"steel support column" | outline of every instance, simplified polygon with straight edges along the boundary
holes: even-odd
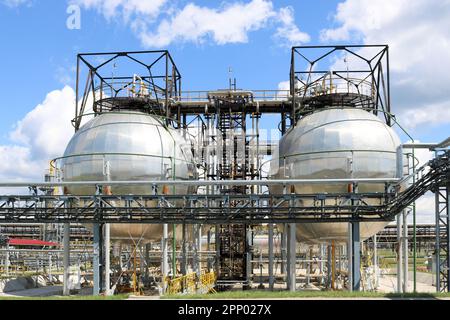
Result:
[[[361,256],[360,251],[361,247],[360,238],[360,222],[351,222],[352,230],[352,287],[353,291],[360,291],[361,274],[360,271],[360,260]]]
[[[436,257],[436,292],[449,292],[450,290],[449,282],[450,276],[450,259],[449,255],[450,251],[450,238],[449,240],[450,232],[450,186],[443,186],[435,189],[435,207],[436,229],[435,253]]]

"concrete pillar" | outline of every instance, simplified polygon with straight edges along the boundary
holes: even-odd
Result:
[[[187,225],[184,223],[182,225],[182,252],[181,267],[181,271],[182,275],[186,275],[187,273],[187,256],[186,258],[187,251],[186,232]]]
[[[201,262],[202,238],[202,227],[199,223],[197,226],[197,235],[196,239],[197,245],[197,274],[200,278],[202,269],[201,268]]]
[[[269,289],[272,290],[274,289],[274,273],[273,264],[274,260],[273,239],[273,224],[269,222],[268,229],[268,255],[269,261],[268,265],[269,281]]]
[[[70,264],[70,226],[69,222],[64,224],[63,245],[63,266],[64,264],[63,271],[63,295],[69,295],[70,293],[69,286]]]
[[[402,223],[401,216],[399,213],[397,216],[397,291],[398,293],[402,293],[402,270],[403,272],[402,265],[403,261],[402,256],[402,240],[401,242],[402,230],[401,225]]]
[[[352,287],[353,291],[360,291],[361,274],[360,273],[360,252],[361,248],[360,239],[360,226],[359,222],[352,222],[352,278]]]
[[[323,274],[323,270],[324,272],[323,265],[323,246],[321,243],[319,246],[319,257],[318,255],[319,263],[319,270],[321,277]]]
[[[347,267],[348,275],[348,289],[349,291],[353,291],[353,249],[352,243],[353,239],[352,232],[353,231],[352,227],[352,223],[348,223],[348,232],[347,253],[347,257],[348,263]]]
[[[379,286],[379,272],[378,259],[377,240],[377,235],[374,235],[373,238],[373,264],[375,276],[375,288],[376,290]]]
[[[10,246],[9,248],[9,243],[8,241],[6,245],[5,260],[5,264],[4,262],[5,268],[5,273],[6,277],[9,277],[9,268],[10,264],[9,253]]]
[[[104,258],[105,262],[104,269],[104,285],[105,295],[111,295],[110,288],[110,235],[110,224],[104,224],[103,228],[104,234]]]
[[[101,254],[101,229],[100,224],[96,223],[93,226],[93,295],[99,295],[101,286],[100,282],[101,276],[101,262],[100,258]]]
[[[48,254],[48,277],[50,282],[52,282],[52,255],[50,254]]]
[[[336,289],[335,285],[336,275],[336,249],[335,242],[333,239],[330,246],[331,248],[330,254],[331,252],[331,279],[330,286],[331,284],[331,289]]]
[[[201,228],[199,224],[194,224],[193,227],[193,233],[192,237],[193,243],[193,271],[198,275],[196,276],[200,276],[201,271],[200,264],[200,259],[199,255],[201,239],[199,239],[199,235],[201,235]]]
[[[306,276],[306,287],[309,287],[310,285],[310,278],[312,270],[312,265],[313,253],[312,246],[310,246],[308,252],[310,253],[307,255],[308,263],[307,261]]]
[[[408,259],[409,258],[408,251],[408,234],[407,215],[407,211],[403,210],[402,216],[403,220],[403,229],[402,227],[403,233],[402,245],[403,251],[403,291],[404,293],[408,292],[408,271],[409,273],[408,266],[409,268]]]
[[[246,280],[247,284],[244,288],[251,288],[251,279],[253,272],[253,265],[251,261],[252,259],[252,255],[253,237],[252,230],[249,226],[245,225],[246,233],[246,239],[247,245],[246,243],[247,248],[246,253]]]
[[[326,285],[327,283],[327,288],[330,289],[332,288],[332,250],[331,245],[328,245],[327,248],[327,278]]]
[[[208,229],[207,234],[207,244],[206,249],[208,253],[207,266],[208,272],[210,272],[212,268],[212,266],[210,256],[209,254],[211,241],[211,229]]]
[[[146,243],[145,246],[145,278],[148,282],[149,276],[149,269],[150,259],[149,252],[151,249],[151,243]]]
[[[161,266],[162,272],[161,271],[162,277],[162,281],[161,279],[164,294],[166,291],[166,284],[165,280],[168,274],[169,269],[168,256],[168,224],[164,224],[163,227],[163,237],[161,243],[162,241],[162,268]]]
[[[296,290],[296,224],[294,223],[290,223],[289,226],[289,242],[288,261],[289,287],[289,291],[293,291],[292,292]]]
[[[288,231],[288,224],[284,224],[283,232],[281,235],[281,273],[285,275],[287,275],[287,251],[288,243],[287,239]]]
[[[219,238],[220,230],[220,225],[216,224],[215,227],[215,247],[216,251],[215,264],[215,268],[216,276],[219,277],[220,275],[220,236]]]

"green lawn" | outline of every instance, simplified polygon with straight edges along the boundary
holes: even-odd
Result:
[[[38,297],[10,297],[0,296],[0,301],[3,300],[122,300],[127,299],[129,295],[127,294],[119,294],[121,295],[105,296],[60,296]]]
[[[397,298],[419,298],[450,297],[450,293],[411,293],[403,294],[389,293],[367,292],[330,291],[299,291],[295,292],[283,291],[274,292],[266,291],[228,291],[226,292],[221,292],[212,294],[200,295],[202,294],[184,295],[167,295],[160,298],[165,299],[244,299],[275,298],[312,298],[316,297],[329,298],[350,298],[354,297],[365,298],[378,298],[382,297]]]

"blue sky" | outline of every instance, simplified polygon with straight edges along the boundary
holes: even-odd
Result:
[[[27,175],[22,172],[40,171],[47,159],[60,155],[73,131],[69,123],[73,110],[73,96],[76,56],[78,52],[165,49],[170,51],[182,75],[184,90],[207,90],[227,87],[228,81],[228,68],[232,67],[239,89],[277,89],[282,82],[288,80],[291,45],[348,43],[361,44],[386,44],[390,45],[392,107],[399,120],[417,140],[424,142],[438,142],[450,135],[450,95],[448,85],[450,81],[450,2],[438,0],[417,0],[412,3],[405,0],[326,0],[306,1],[232,0],[225,1],[167,0],[64,0],[60,1],[28,0],[0,0],[0,31],[2,46],[0,53],[0,111],[0,177],[4,179]],[[69,15],[66,11],[69,5],[76,5],[80,8],[81,28],[70,30],[66,24]],[[426,160],[430,156],[424,152],[421,157]],[[4,163],[15,163],[16,167]]]
[[[24,4],[16,7],[0,6],[0,24],[4,49],[0,54],[0,84],[2,96],[6,99],[1,102],[7,109],[0,118],[1,138],[3,143],[12,125],[44,99],[46,92],[61,88],[66,83],[74,87],[74,73],[72,69],[75,65],[76,54],[80,52],[134,50],[147,49],[122,21],[108,21],[96,11],[81,9],[81,30],[69,30],[66,26],[67,12],[67,1],[44,1],[34,0],[28,5]],[[288,79],[289,63],[289,48],[279,46],[272,38],[274,27],[249,33],[249,41],[245,43],[233,43],[222,45],[217,45],[208,41],[200,45],[187,43],[167,45],[179,68],[183,77],[183,88],[192,90],[211,89],[227,86],[228,80],[228,66],[232,67],[240,87],[276,89],[279,82]],[[316,39],[320,30],[330,24],[327,18],[335,8],[337,1],[296,1],[292,4],[287,1],[277,1],[276,7],[292,5],[295,10],[295,19],[302,22],[302,29]],[[206,5],[212,1],[198,1],[198,5]],[[22,94],[24,89],[22,85],[25,80],[26,94]],[[186,2],[180,1],[181,6]]]

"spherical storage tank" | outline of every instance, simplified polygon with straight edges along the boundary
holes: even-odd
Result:
[[[174,128],[164,125],[163,118],[138,111],[130,111],[124,110],[107,112],[98,115],[86,123],[74,134],[65,151],[60,164],[64,181],[103,181],[107,179],[105,175],[105,162],[109,165],[109,180],[114,181],[184,180],[195,178],[195,169],[190,144]],[[162,224],[111,224],[111,238],[127,240],[143,237],[144,240],[156,240],[162,236]],[[128,185],[126,186],[111,186],[111,194],[135,194],[140,195],[155,194],[151,185]],[[65,193],[79,195],[90,195],[95,194],[95,186],[72,186],[65,188]],[[185,194],[191,192],[188,186],[164,187],[159,186],[158,193],[166,192],[167,194],[178,193]],[[156,202],[145,204],[149,206],[157,206]]]
[[[280,139],[279,154],[275,161],[278,166],[270,169],[276,179],[322,179],[345,178],[394,178],[399,176],[398,156],[400,140],[396,133],[378,117],[364,110],[350,107],[335,109],[322,109],[304,117]],[[325,242],[331,240],[342,242],[347,240],[348,234],[348,223],[297,223],[297,237],[298,241]],[[295,185],[295,193],[303,194],[348,192],[348,185],[344,183],[340,184],[322,183],[324,184],[301,184]],[[388,223],[384,222],[365,222],[360,224],[361,239],[372,236],[382,229]],[[385,189],[383,184],[365,184],[359,183],[357,192],[381,192]],[[280,186],[271,188],[272,193],[283,193]]]

